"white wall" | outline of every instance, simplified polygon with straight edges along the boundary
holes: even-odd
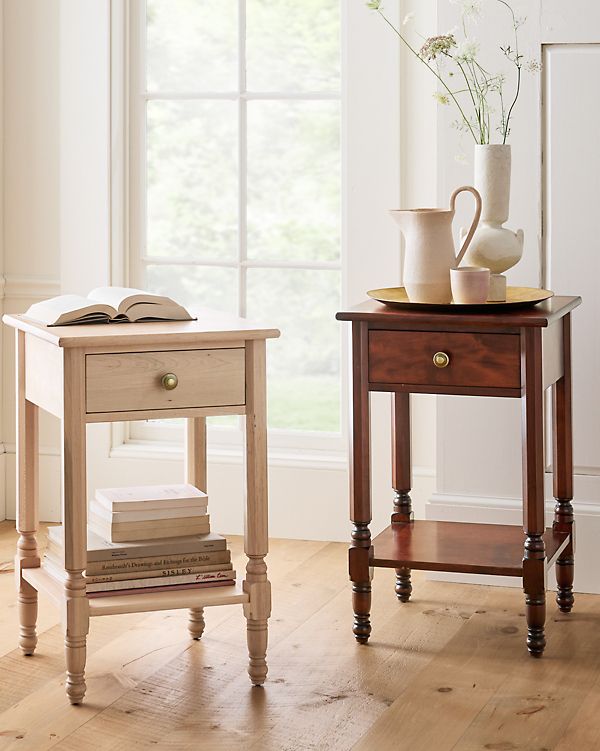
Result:
[[[2,173],[3,213],[2,231],[4,294],[3,307],[6,312],[22,311],[35,301],[57,293],[59,288],[59,218],[58,49],[58,0],[4,0],[2,7],[3,168]],[[14,368],[12,332],[4,331],[2,339],[2,436],[5,448],[6,486],[2,484],[3,497],[5,488],[7,513],[14,517]],[[58,493],[57,476],[53,475],[52,465],[56,463],[57,428],[55,419],[45,416],[41,423],[41,468],[50,481],[41,485],[50,506],[55,508]]]

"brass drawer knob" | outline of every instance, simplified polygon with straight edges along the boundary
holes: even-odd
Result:
[[[433,361],[434,365],[438,368],[444,368],[448,366],[450,361],[449,355],[444,352],[436,352],[433,356]]]
[[[172,373],[166,373],[162,378],[162,384],[165,390],[172,390],[176,388],[178,384],[178,376]]]

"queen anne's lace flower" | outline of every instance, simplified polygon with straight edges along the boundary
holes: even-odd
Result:
[[[482,4],[481,0],[451,0],[452,3],[460,7],[460,11],[463,17],[469,17],[475,20],[481,15],[482,8]]]
[[[479,53],[479,43],[475,40],[466,40],[459,45],[454,57],[461,62],[473,62]]]
[[[435,60],[438,56],[449,53],[451,49],[457,46],[456,41],[453,35],[441,35],[428,38],[422,46],[419,55],[424,59],[428,61]]]
[[[439,92],[434,92],[433,96],[439,104],[444,105],[449,105],[450,103],[450,99],[446,94]]]
[[[519,39],[519,30],[525,22],[525,17],[516,15],[511,0],[496,0],[510,17],[509,40],[491,48],[500,51],[513,70],[513,74],[509,77],[503,72],[484,67],[479,60],[480,44],[471,34],[472,25],[482,14],[483,0],[450,0],[457,8],[458,26],[446,33],[426,38],[419,35],[424,41],[420,49],[402,28],[411,22],[415,14],[411,12],[406,15],[401,25],[396,25],[383,12],[383,0],[365,0],[370,8],[378,12],[395,32],[402,42],[429,70],[439,83],[439,89],[433,96],[440,105],[453,105],[460,116],[452,125],[461,133],[468,134],[479,144],[490,144],[495,130],[500,133],[501,143],[506,143],[511,131],[513,112],[521,90],[521,79],[523,71],[538,72],[542,66],[535,60],[526,61],[520,50]]]

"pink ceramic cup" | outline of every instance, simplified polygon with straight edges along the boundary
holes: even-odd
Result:
[[[490,282],[490,270],[483,268],[466,266],[450,270],[451,285],[453,300],[455,304],[482,304],[486,302],[489,294]]]

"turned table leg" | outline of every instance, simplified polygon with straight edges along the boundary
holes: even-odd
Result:
[[[554,526],[556,530],[570,534],[570,541],[556,562],[557,593],[556,601],[561,611],[567,613],[571,611],[574,603],[573,589],[574,573],[574,519],[572,502],[573,496],[572,413],[571,350],[571,317],[569,313],[562,319],[563,337],[563,376],[553,385],[553,494],[556,501],[555,509]]]
[[[189,611],[188,630],[192,639],[197,640],[201,639],[205,627],[204,612],[204,608],[200,607],[196,608],[191,608]]]
[[[186,481],[203,492],[207,492],[207,456],[206,417],[187,418],[185,462],[185,471]],[[189,610],[188,631],[193,639],[199,640],[203,633],[205,625],[203,608],[192,608]]]
[[[544,508],[543,399],[541,331],[537,329],[523,329],[521,336],[523,462],[523,500],[525,540],[523,566],[523,583],[525,595],[527,624],[528,628],[527,644],[530,654],[537,657],[542,655],[546,644],[544,627],[546,611],[546,558],[543,534],[545,530]]]
[[[350,485],[350,513],[353,524],[349,554],[349,571],[352,584],[352,598],[354,614],[353,632],[357,641],[362,644],[367,644],[371,631],[370,615],[371,597],[371,581],[369,564],[371,545],[371,536],[369,526],[371,518],[370,469],[370,411],[368,381],[368,326],[360,322],[352,325],[352,399]]]
[[[26,581],[22,578],[22,569],[39,567],[40,561],[36,537],[38,525],[38,407],[25,399],[25,333],[16,331],[16,372],[17,392],[16,396],[17,434],[17,530],[19,534],[15,564],[19,620],[20,626],[19,645],[24,655],[32,655],[37,645],[36,625],[38,608],[38,600],[37,591]]]
[[[410,493],[411,487],[411,434],[410,411],[410,394],[397,392],[392,395],[393,402],[392,409],[392,465],[393,487],[395,492],[394,505],[394,512],[392,516],[392,524],[410,523],[413,517]],[[403,567],[396,569],[396,578],[395,591],[399,601],[405,603],[409,601],[412,592],[411,575],[411,569]]]
[[[64,388],[65,400],[62,424],[62,463],[63,515],[65,550],[65,593],[66,603],[65,622],[66,627],[65,644],[67,669],[66,690],[71,704],[79,704],[87,691],[84,676],[86,659],[86,640],[89,629],[89,605],[86,595],[86,587],[83,573],[87,564],[87,514],[85,388],[84,356],[80,351],[64,348]]]
[[[245,552],[248,558],[243,586],[249,597],[249,602],[244,604],[244,613],[247,620],[247,639],[249,655],[248,673],[254,686],[261,686],[265,681],[268,670],[266,660],[267,640],[268,636],[267,625],[271,610],[271,593],[265,558],[268,551],[268,491],[267,452],[266,383],[266,349],[264,340],[246,341],[246,497],[245,520]]]

